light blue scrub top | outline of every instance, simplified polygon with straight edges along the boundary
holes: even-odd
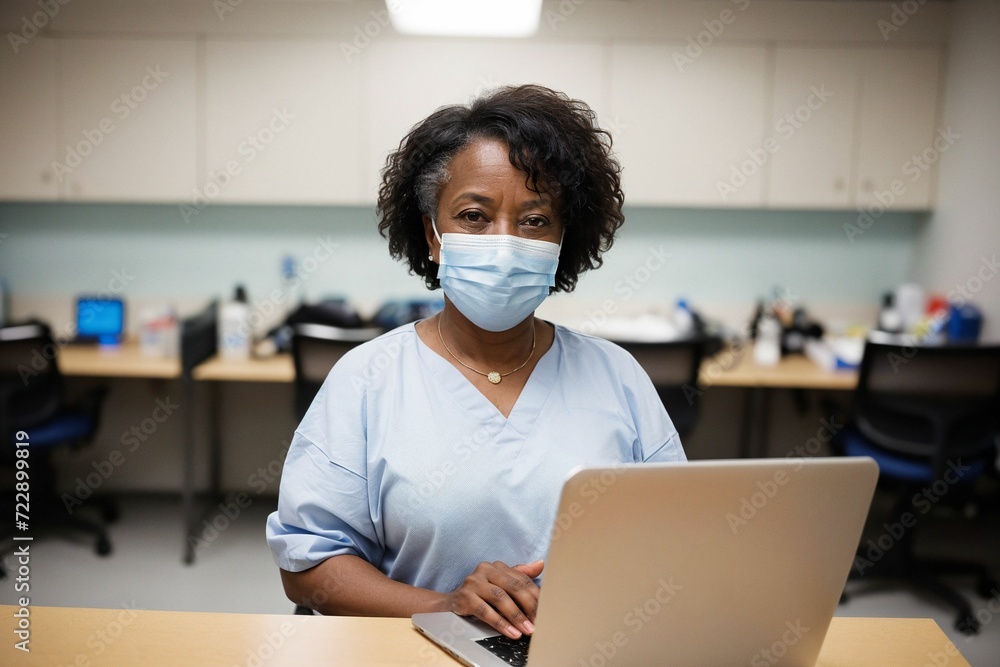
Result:
[[[513,566],[545,558],[563,482],[576,466],[610,466],[622,463],[686,460],[677,433],[646,373],[627,352],[607,341],[556,325],[553,344],[538,362],[507,419],[452,364],[424,344],[410,323],[352,350],[336,363],[295,433],[283,468],[278,510],[269,516],[265,533],[278,567],[297,573],[340,553],[362,557],[394,580],[444,593],[456,589],[480,562],[498,560]]]

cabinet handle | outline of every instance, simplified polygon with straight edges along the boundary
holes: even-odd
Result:
[[[873,179],[869,178],[862,179],[862,188],[864,192],[869,194],[875,191],[875,185]]]
[[[834,188],[836,192],[843,192],[847,183],[843,177],[839,177],[835,179]]]
[[[44,167],[41,172],[41,182],[44,184],[48,184],[52,182],[53,176],[52,171],[50,167]]]

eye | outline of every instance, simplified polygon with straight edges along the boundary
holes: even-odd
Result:
[[[485,220],[484,216],[481,211],[475,210],[467,210],[459,214],[459,217],[470,222],[481,222]]]
[[[531,227],[543,227],[549,224],[549,220],[544,217],[540,216],[531,216],[525,220],[523,223]]]

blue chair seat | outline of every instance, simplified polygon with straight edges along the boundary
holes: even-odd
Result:
[[[884,449],[876,446],[855,429],[847,428],[839,437],[845,454],[849,456],[868,456],[874,459],[880,468],[880,476],[907,482],[930,484],[936,480],[934,465],[928,460],[919,460],[888,452]],[[985,464],[982,459],[971,462],[963,461],[963,465],[970,465],[971,469],[962,477],[961,483],[968,483],[974,480],[985,471]],[[991,445],[988,441],[984,444],[984,451],[988,450]]]
[[[33,447],[40,446],[53,446],[87,437],[93,432],[95,424],[92,418],[83,411],[68,409],[60,412],[54,417],[39,425],[26,429],[30,436],[30,442]]]

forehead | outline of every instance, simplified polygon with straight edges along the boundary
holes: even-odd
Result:
[[[523,183],[527,175],[515,167],[510,161],[508,148],[506,144],[496,139],[480,138],[474,140],[457,152],[448,165],[450,176],[449,182],[464,178],[499,177],[516,177]]]
[[[526,205],[530,202],[537,206],[558,207],[559,196],[545,182],[538,183],[537,189],[530,183],[528,173],[511,164],[508,144],[498,139],[481,137],[472,140],[469,144],[458,150],[445,167],[447,174],[437,194],[438,205],[456,206],[467,200],[486,202]]]

